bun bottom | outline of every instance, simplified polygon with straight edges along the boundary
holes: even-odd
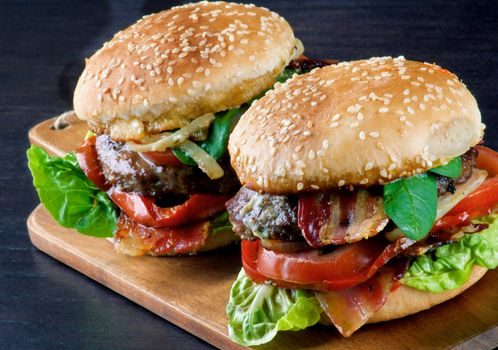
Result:
[[[429,292],[409,287],[403,285],[389,295],[386,302],[379,311],[372,316],[367,323],[375,323],[400,318],[409,315],[414,314],[451,299],[466,290],[482,278],[488,269],[474,265],[469,280],[460,287],[456,289],[438,293]]]
[[[367,324],[382,322],[400,318],[420,312],[451,299],[460,294],[473,285],[487,273],[487,269],[474,264],[469,280],[460,287],[456,289],[438,293],[434,293],[420,290],[402,285],[388,296],[387,300],[380,310],[375,313],[368,321]],[[328,326],[332,325],[330,320],[323,312],[319,323]]]
[[[204,245],[198,252],[205,252],[225,247],[231,244],[234,244],[240,241],[240,238],[231,231],[226,231],[228,232],[223,232],[215,234],[216,235],[209,236]]]
[[[227,231],[218,233],[217,234],[208,236],[203,246],[199,250],[182,254],[175,254],[173,253],[160,255],[154,254],[154,249],[144,244],[133,245],[133,244],[122,245],[116,242],[111,238],[106,239],[114,246],[116,252],[126,255],[133,256],[154,256],[158,257],[165,256],[183,256],[194,255],[222,248],[231,244],[239,242],[240,238],[231,231]],[[141,242],[139,238],[137,242]]]

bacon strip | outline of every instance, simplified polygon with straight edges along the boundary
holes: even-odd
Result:
[[[390,292],[396,288],[397,279],[402,276],[407,266],[406,261],[400,261],[399,263],[391,266],[386,266],[370,279],[360,285],[347,289],[331,292],[317,292],[315,293],[325,313],[334,325],[343,336],[349,337],[369,320],[371,316],[381,308],[385,303]]]
[[[187,226],[163,228],[152,228],[141,225],[131,219],[122,212],[118,222],[118,229],[114,238],[114,245],[116,250],[122,253],[133,256],[148,255],[155,255],[153,256],[166,255],[195,254],[203,247],[210,231],[210,225],[209,221],[198,222]]]
[[[302,231],[305,238],[309,245],[315,248],[330,244],[340,245],[340,244],[356,242],[362,239],[374,236],[386,226],[389,220],[383,209],[383,197],[371,195],[367,190],[345,191],[300,195],[298,205],[298,224]]]

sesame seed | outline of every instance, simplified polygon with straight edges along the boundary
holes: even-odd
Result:
[[[297,184],[297,190],[300,191],[304,188],[304,184],[300,182]]]
[[[382,113],[386,113],[390,110],[388,108],[384,107],[383,107],[379,109],[379,112]]]
[[[361,105],[357,104],[350,106],[347,108],[347,112],[351,113],[355,113],[359,112],[360,108],[361,110]]]
[[[377,138],[379,137],[379,133],[375,131],[373,131],[369,133],[369,136],[373,138]]]
[[[414,109],[410,106],[408,106],[407,109],[408,113],[412,114],[416,114],[415,113]]]
[[[360,131],[358,135],[361,140],[365,140],[365,133],[364,131]]]
[[[340,180],[338,183],[338,186],[341,187],[345,185],[345,181],[344,180]]]
[[[365,166],[365,171],[368,171],[372,169],[373,168],[373,164],[372,162],[368,162]]]

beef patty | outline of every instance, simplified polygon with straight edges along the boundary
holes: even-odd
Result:
[[[121,191],[141,193],[148,196],[161,197],[167,195],[187,195],[195,193],[229,194],[234,193],[240,188],[240,184],[234,171],[231,167],[227,156],[219,160],[219,164],[224,170],[224,176],[213,181],[197,167],[186,166],[158,166],[143,158],[140,153],[129,150],[124,143],[114,141],[107,135],[99,135],[96,140],[96,149],[104,175],[107,181]]]
[[[243,186],[238,193],[231,200],[227,202],[227,208],[234,231],[243,239],[248,240],[253,240],[257,238],[272,239],[290,241],[299,240],[303,239],[302,234],[297,222],[297,207],[298,197],[294,195],[293,196],[260,194]],[[466,182],[472,174],[472,170],[475,166],[478,151],[472,148],[462,155],[462,173],[458,178],[454,179],[438,175],[436,177],[438,188],[438,195],[442,195],[446,193],[453,193],[455,189],[455,185]]]

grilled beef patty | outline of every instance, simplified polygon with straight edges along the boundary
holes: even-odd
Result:
[[[260,194],[243,186],[236,195],[231,200],[227,202],[227,208],[234,231],[243,239],[248,240],[253,240],[257,238],[272,239],[290,241],[299,240],[303,239],[302,234],[297,222],[297,196],[274,195],[268,194]],[[438,188],[438,195],[442,195],[446,193],[453,193],[455,189],[455,185],[466,182],[472,174],[472,169],[474,168],[478,152],[473,147],[462,156],[462,173],[458,178],[454,179],[438,175],[436,176]]]
[[[226,205],[234,231],[243,239],[248,240],[254,240],[258,236],[264,239],[269,239],[290,241],[303,239],[300,229],[297,224],[297,198],[281,195],[260,194],[243,186],[235,197],[228,201]]]
[[[143,158],[140,153],[129,150],[124,143],[114,141],[107,135],[99,135],[96,140],[96,149],[104,175],[107,181],[121,191],[130,192],[135,192],[154,197],[163,197],[167,195],[187,195],[195,193],[227,194],[234,193],[240,188],[240,184],[234,171],[230,165],[228,157],[224,157],[218,161],[225,173],[220,179],[212,180],[197,167],[186,166],[158,166]]]

